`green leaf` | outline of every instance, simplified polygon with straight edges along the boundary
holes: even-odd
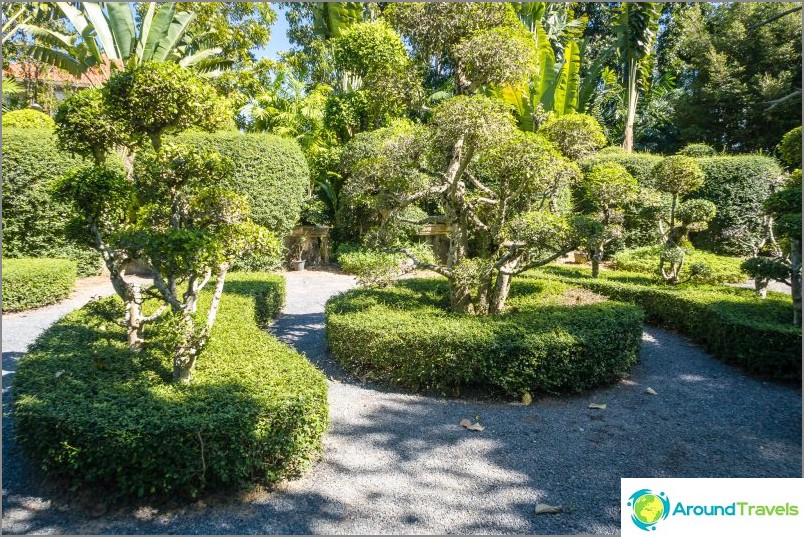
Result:
[[[555,54],[545,31],[541,24],[536,22],[537,50],[538,65],[539,71],[537,76],[534,80],[534,86],[536,90],[533,97],[534,104],[540,103],[544,106],[545,110],[553,110],[553,97],[556,81]]]
[[[195,19],[195,13],[185,12],[176,13],[168,28],[167,33],[163,39],[158,42],[154,54],[154,59],[161,61],[165,61],[175,49],[184,36],[189,25]]]
[[[135,63],[139,63],[139,61],[144,61],[144,55],[147,41],[148,41],[150,34],[156,6],[155,2],[151,2],[141,24],[140,34],[136,44],[135,55]]]
[[[166,38],[175,14],[175,3],[160,4],[158,10],[152,20],[140,60],[142,62],[148,61],[155,58],[155,53],[160,42]]]
[[[87,70],[87,66],[67,53],[38,45],[33,45],[30,50],[31,56],[35,59],[64,70],[75,76],[81,76]]]
[[[577,111],[578,105],[578,91],[580,79],[580,68],[581,64],[580,53],[578,45],[576,41],[570,41],[565,48],[565,58],[559,75],[554,97],[554,111],[560,115],[571,113]]]
[[[124,59],[129,57],[133,51],[136,37],[136,27],[132,12],[131,7],[127,2],[120,3],[116,2],[106,2],[105,6],[108,12],[109,27],[120,57]]]
[[[110,60],[116,60],[120,58],[108,22],[100,4],[91,2],[83,2],[82,5],[84,13],[90,24],[94,29],[96,35],[104,52]],[[86,30],[81,32],[83,37]]]

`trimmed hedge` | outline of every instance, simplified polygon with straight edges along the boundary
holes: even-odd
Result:
[[[324,376],[303,357],[260,328],[280,302],[284,279],[277,275],[236,273],[227,277],[224,298],[208,345],[200,357],[191,385],[171,383],[172,361],[161,338],[170,338],[165,322],[149,326],[152,341],[139,353],[128,350],[124,329],[114,321],[123,315],[122,304],[116,297],[98,300],[66,316],[43,334],[20,361],[14,382],[14,409],[17,438],[30,457],[50,475],[66,479],[74,489],[97,485],[104,493],[120,497],[166,493],[195,496],[204,491],[249,482],[273,483],[298,474],[318,455],[328,419],[327,388]],[[202,296],[201,311],[210,299],[210,291]]]
[[[2,129],[13,128],[42,129],[51,130],[55,129],[55,121],[47,114],[37,110],[31,109],[23,109],[2,113]]]
[[[699,281],[712,284],[723,283],[743,283],[750,277],[741,269],[742,258],[723,256],[695,249],[691,249],[686,255],[683,269],[680,276],[682,281],[688,276],[691,266],[698,261],[706,264],[712,272],[696,278]],[[613,266],[618,270],[658,276],[659,259],[663,248],[662,246],[648,246],[620,252],[614,255],[612,259]]]
[[[394,384],[416,391],[423,390],[454,394],[463,387],[476,387],[489,394],[516,397],[533,392],[579,392],[612,380],[626,373],[637,359],[641,342],[643,314],[638,307],[610,301],[589,303],[577,302],[571,287],[554,281],[527,279],[515,279],[509,301],[509,313],[497,316],[467,316],[447,312],[447,282],[442,279],[411,279],[398,281],[391,287],[383,289],[358,288],[331,298],[326,305],[327,337],[333,356],[349,371],[356,375]]]
[[[763,232],[759,215],[762,211],[764,202],[772,192],[773,186],[784,173],[776,159],[759,155],[739,155],[695,159],[706,176],[704,185],[688,197],[706,199],[714,203],[717,208],[717,213],[714,219],[710,222],[706,231],[691,234],[691,240],[697,246],[720,253],[744,255],[750,255],[752,251],[742,243],[753,237],[760,237]]]
[[[233,160],[234,172],[232,182],[228,187],[248,197],[253,221],[277,233],[280,237],[290,232],[298,220],[310,180],[310,172],[300,146],[294,140],[267,134],[245,134],[227,131],[207,133],[193,131],[177,135],[176,140],[200,149],[214,151]]]
[[[586,269],[551,266],[532,272],[536,276],[557,278],[566,284],[582,286],[612,299],[635,303],[645,310],[648,322],[680,331],[704,346],[709,352],[728,362],[734,363],[755,374],[782,379],[801,380],[801,352],[802,338],[801,329],[792,325],[792,305],[790,296],[782,293],[769,292],[765,300],[758,299],[752,290],[727,286],[685,285],[674,287],[655,285],[654,280],[638,274],[613,271],[602,271],[599,279],[590,278],[590,271]]]
[[[69,170],[86,162],[59,150],[56,145],[56,137],[52,130],[4,128],[2,134],[3,250],[3,258],[34,257],[64,257],[77,261],[79,275],[84,276],[100,273],[101,259],[98,253],[86,246],[67,238],[70,218],[70,207],[63,201],[55,198],[51,192],[51,183]]]
[[[55,303],[69,296],[74,287],[77,276],[77,267],[74,261],[64,259],[23,258],[19,259],[2,259],[2,308],[4,312],[12,312],[36,308]]]

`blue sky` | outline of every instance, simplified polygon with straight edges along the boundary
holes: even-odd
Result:
[[[284,11],[277,5],[273,5],[274,8],[277,13],[277,20],[271,28],[271,38],[267,46],[261,48],[255,51],[257,59],[266,57],[275,60],[279,59],[278,53],[290,50],[290,44],[287,38],[287,33],[288,25]]]

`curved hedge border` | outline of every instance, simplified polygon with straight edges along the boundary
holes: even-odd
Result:
[[[32,258],[2,259],[2,308],[4,312],[12,312],[36,308],[55,303],[69,296],[75,285],[77,274],[77,266],[75,261],[62,259]]]
[[[490,317],[477,317],[448,313],[445,309],[447,288],[445,280],[431,279],[399,280],[394,286],[384,289],[358,288],[333,297],[326,305],[327,337],[333,356],[352,373],[415,390],[433,390],[454,395],[462,387],[478,387],[491,394],[517,397],[534,391],[577,392],[605,383],[628,371],[637,359],[641,341],[643,315],[640,309],[631,305],[608,301],[567,306],[566,295],[572,288],[561,283],[542,280],[522,279],[514,282],[509,305],[511,313]]]
[[[635,303],[645,310],[648,322],[678,330],[702,345],[708,351],[725,361],[737,364],[755,374],[782,379],[800,380],[802,368],[801,358],[802,330],[792,325],[792,308],[790,295],[770,292],[765,300],[757,299],[752,290],[725,286],[685,285],[677,287],[659,286],[651,279],[639,274],[609,271],[602,271],[599,279],[591,279],[589,270],[554,266],[534,271],[538,276],[556,278],[567,284],[578,285],[616,300]]]
[[[125,330],[113,321],[122,315],[122,305],[115,297],[96,301],[62,319],[42,335],[19,364],[14,383],[14,408],[17,437],[25,450],[49,474],[66,478],[75,489],[87,484],[100,485],[105,494],[114,491],[121,496],[167,493],[196,495],[206,489],[254,481],[271,483],[300,473],[318,453],[328,419],[327,388],[324,376],[300,355],[258,327],[280,304],[284,278],[270,274],[230,274],[218,318],[208,345],[198,363],[193,382],[189,386],[170,383],[171,359],[158,339],[136,354],[125,346]],[[149,326],[155,336],[168,335],[164,325]]]

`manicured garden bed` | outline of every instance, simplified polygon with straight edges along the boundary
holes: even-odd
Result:
[[[478,388],[492,395],[518,398],[527,392],[578,392],[600,385],[627,373],[638,357],[641,339],[643,315],[639,307],[612,301],[555,281],[529,279],[513,282],[508,313],[495,316],[469,316],[447,312],[447,281],[439,279],[405,279],[386,289],[360,288],[333,297],[326,305],[327,337],[333,356],[352,374],[399,385],[414,391],[433,391],[453,395],[465,387]]]
[[[68,296],[74,287],[77,276],[77,267],[75,261],[63,259],[31,258],[21,258],[17,259],[2,259],[2,304],[4,312],[12,312],[41,307],[60,301]]]
[[[758,299],[752,290],[725,286],[687,284],[678,286],[657,285],[654,279],[640,274],[614,271],[603,271],[598,279],[591,278],[589,269],[552,266],[529,273],[539,278],[551,277],[568,284],[581,286],[614,299],[635,303],[644,308],[648,322],[678,330],[703,345],[707,350],[725,361],[737,364],[753,373],[774,378],[801,380],[801,328],[792,324],[791,296],[780,293],[770,292],[765,300]]]
[[[703,283],[715,284],[720,283],[741,283],[748,280],[748,275],[742,271],[740,266],[744,258],[725,256],[691,248],[685,258],[685,266],[680,275],[682,280],[687,279],[690,272],[690,267],[697,263],[705,263],[708,269],[706,273],[695,278]],[[630,272],[636,272],[646,275],[656,275],[658,281],[658,269],[662,246],[648,246],[620,252],[614,255],[612,261],[613,266],[619,270]]]
[[[142,352],[132,352],[126,344],[126,331],[115,321],[123,316],[122,304],[116,297],[98,300],[69,315],[47,330],[20,361],[14,384],[14,409],[17,438],[27,454],[49,474],[67,479],[71,486],[100,485],[106,494],[123,496],[168,493],[195,496],[208,489],[251,482],[273,483],[299,473],[319,454],[321,437],[328,421],[327,389],[324,377],[303,357],[260,329],[278,310],[284,298],[284,279],[278,275],[256,274],[230,274],[212,337],[199,359],[193,380],[188,386],[171,382],[172,358],[166,350],[170,332],[164,323],[150,325],[151,337]],[[210,292],[202,295],[201,312],[210,298]]]

